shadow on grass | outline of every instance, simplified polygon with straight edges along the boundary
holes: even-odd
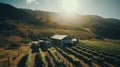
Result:
[[[35,64],[35,67],[43,67],[41,63],[42,63],[40,59],[39,60],[39,56],[38,53],[35,57],[35,62],[34,60]]]
[[[25,55],[20,61],[18,65],[16,66],[19,67],[25,67],[25,62],[27,58],[27,55]]]
[[[47,55],[46,57],[45,57],[48,62],[48,67],[52,67],[52,63],[51,65],[50,60]]]

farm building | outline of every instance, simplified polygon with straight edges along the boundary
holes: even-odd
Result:
[[[47,41],[39,41],[40,47],[51,47],[51,42]]]
[[[56,45],[54,44],[61,45],[72,45],[77,43],[79,41],[76,39],[72,39],[72,37],[68,35],[53,35],[51,38],[51,39],[52,44]]]
[[[40,45],[39,44],[39,42],[38,41],[34,41],[30,43],[33,45],[36,46]]]

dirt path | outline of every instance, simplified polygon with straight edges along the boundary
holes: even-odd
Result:
[[[110,67],[115,67],[115,66],[109,63],[105,62],[104,63]]]
[[[80,27],[83,29],[87,31],[91,34],[94,35],[94,34],[91,30],[90,28]]]
[[[51,67],[56,67],[55,63],[53,59],[47,51],[46,56],[46,57],[48,61],[48,66]]]
[[[32,60],[31,63],[31,67],[39,66],[38,65],[36,59],[36,58],[39,59],[37,55],[39,53],[32,53],[31,60]]]
[[[92,66],[95,67],[101,67],[101,66],[94,62],[92,62]]]
[[[17,66],[21,60],[25,55],[26,54],[21,54],[20,56],[13,61],[13,67],[17,67]]]

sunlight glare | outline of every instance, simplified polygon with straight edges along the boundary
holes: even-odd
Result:
[[[79,5],[78,0],[63,0],[62,3],[61,7],[62,5],[62,10],[67,13],[74,13],[78,11],[78,9]]]

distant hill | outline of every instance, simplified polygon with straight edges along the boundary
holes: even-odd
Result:
[[[76,14],[70,15],[64,15],[64,12],[63,14],[61,13],[50,12],[44,11],[35,10],[37,11],[28,10],[24,10],[26,11],[32,15],[36,16],[34,17],[41,19],[39,18],[44,18],[52,22],[54,22],[64,25],[68,26],[72,26],[72,28],[77,28],[77,29],[79,28],[86,29],[90,31],[95,34],[98,38],[101,37],[105,38],[120,39],[120,20],[112,18],[103,18],[99,16],[95,15],[80,15]]]
[[[120,20],[111,18],[103,18],[99,16],[95,15],[84,15],[74,14],[70,16],[63,13],[59,13],[44,11],[39,10],[23,9],[17,8],[8,4],[0,3],[0,42],[3,42],[3,39],[5,44],[8,40],[12,41],[8,38],[19,39],[19,41],[23,41],[29,38],[33,40],[35,39],[36,40],[43,37],[49,37],[54,34],[67,34],[77,38],[84,39],[93,39],[100,38],[104,39],[105,38],[116,39],[120,39]]]
[[[26,12],[13,6],[6,4],[0,3],[0,10],[1,8],[0,13],[0,18],[1,22],[3,20],[12,20],[17,21],[15,22],[19,24],[20,23],[32,24],[35,25],[41,25],[42,27],[42,22],[39,21],[41,20],[39,20],[33,16]]]

